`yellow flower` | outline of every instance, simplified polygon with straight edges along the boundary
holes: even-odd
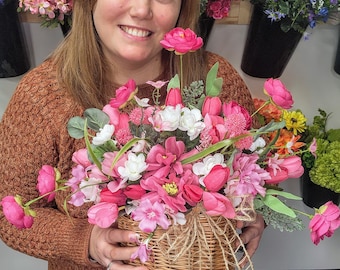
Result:
[[[306,122],[307,120],[304,115],[301,111],[285,111],[287,110],[283,111],[283,115],[282,117],[285,122],[286,122],[286,126],[287,130],[289,130],[293,131],[293,134],[296,135],[305,131],[306,129]]]

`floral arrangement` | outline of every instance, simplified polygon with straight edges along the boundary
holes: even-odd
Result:
[[[200,10],[201,14],[206,13],[207,16],[216,19],[222,19],[228,16],[229,14],[231,4],[231,0],[201,0],[200,5]]]
[[[73,4],[73,0],[19,0],[18,12],[22,12],[22,11],[26,12],[28,11],[32,14],[36,14],[43,19],[41,25],[45,27],[56,27],[60,24],[62,25],[66,24],[71,25],[71,17]]]
[[[310,228],[312,241],[316,244],[326,236],[331,236],[340,225],[340,209],[330,202],[316,210],[315,215],[309,215],[291,208],[283,202],[288,199],[299,200],[300,198],[279,188],[278,183],[290,178],[298,177],[304,172],[299,154],[303,153],[294,134],[287,141],[285,131],[297,132],[305,127],[292,124],[293,112],[288,111],[293,105],[292,95],[278,79],[268,79],[263,87],[268,98],[253,115],[234,101],[223,103],[219,97],[223,80],[217,77],[218,63],[216,63],[207,74],[205,86],[200,80],[185,88],[178,74],[168,82],[147,82],[155,88],[153,95],[154,105],[150,105],[148,99],[139,99],[135,82],[130,80],[116,91],[116,95],[102,110],[93,108],[87,109],[82,117],[73,117],[68,124],[68,130],[71,137],[85,140],[86,148],[79,150],[73,154],[74,167],[70,179],[62,180],[57,169],[45,164],[39,172],[37,187],[41,196],[25,203],[19,195],[4,197],[1,202],[5,216],[10,222],[19,228],[28,228],[32,225],[35,214],[32,204],[43,197],[51,201],[59,190],[72,189],[68,203],[79,206],[87,202],[93,203],[88,212],[88,222],[104,228],[109,227],[118,220],[120,215],[127,216],[138,223],[139,229],[147,235],[146,239],[141,239],[139,250],[131,257],[144,263],[149,260],[152,250],[149,243],[158,227],[166,231],[172,226],[186,225],[187,214],[200,205],[207,216],[228,219],[252,221],[256,210],[264,214],[267,222],[271,223],[269,216],[285,218],[275,218],[275,227],[284,228],[289,224],[299,224],[298,214],[304,214],[311,218]],[[173,51],[182,59],[183,54],[199,49],[202,45],[202,39],[189,29],[176,28],[167,33],[161,43],[166,50]],[[251,128],[253,117],[269,104],[287,116],[278,115],[277,121],[271,121],[258,129]],[[167,95],[165,104],[158,104],[159,89],[167,83]],[[316,151],[311,146],[307,151]]]
[[[316,27],[317,22],[321,21],[326,22],[328,18],[330,12],[337,10],[339,6],[338,0],[329,0],[325,1],[315,0],[291,0],[287,1],[283,0],[249,0],[253,4],[258,4],[262,6],[265,13],[272,22],[281,22],[281,28],[284,32],[288,32],[291,28],[301,33],[304,33],[306,28],[308,25],[312,28]]]

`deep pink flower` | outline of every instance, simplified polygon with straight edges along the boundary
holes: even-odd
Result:
[[[211,143],[214,144],[226,138],[227,129],[224,124],[224,119],[221,117],[207,114],[204,118],[204,120],[205,128],[201,134],[202,135],[209,136],[210,138]],[[202,140],[202,136],[200,136],[201,138]]]
[[[203,189],[199,186],[190,184],[191,185],[184,185],[183,188],[183,197],[187,203],[193,206],[195,205],[202,200],[203,193]]]
[[[270,174],[270,179],[267,179],[266,182],[268,184],[277,184],[286,180],[289,178],[298,178],[303,174],[304,170],[303,166],[302,165],[301,158],[297,156],[290,156],[288,157],[283,159],[279,159],[277,163],[273,162],[275,159],[270,159],[269,166],[267,170]]]
[[[233,206],[230,200],[222,194],[213,192],[204,192],[203,195],[203,205],[206,210],[206,214],[213,216],[220,216],[220,215],[226,218],[234,218],[235,216],[235,211]]]
[[[228,16],[230,8],[231,2],[231,0],[217,0],[213,1],[208,1],[207,6],[207,14],[209,17],[213,17],[215,19],[221,19]]]
[[[230,170],[229,167],[224,167],[221,165],[215,165],[206,176],[205,176],[203,181],[208,191],[213,192],[218,192],[227,182],[230,174]]]
[[[136,93],[137,93],[138,89],[136,88],[136,84],[134,80],[130,79],[127,83],[116,90],[116,97],[111,99],[109,103],[111,107],[116,108],[123,108],[129,100],[131,100]]]
[[[139,222],[139,227],[143,232],[150,233],[156,229],[157,225],[161,226],[165,231],[169,227],[171,223],[165,214],[165,205],[161,203],[157,202],[152,203],[147,199],[142,199],[139,205],[131,214],[132,219]]]
[[[324,236],[331,237],[336,229],[340,228],[340,210],[338,206],[333,203],[334,202],[329,201],[318,209],[316,209],[316,214],[311,220],[309,224],[309,228],[311,232],[311,238],[312,242],[316,245],[322,240],[324,239]]]
[[[123,190],[119,189],[119,190],[115,192],[111,192],[108,188],[103,188],[100,192],[100,202],[107,202],[117,204],[118,206],[122,206],[125,205],[126,201],[126,196],[123,192]]]
[[[90,207],[87,214],[88,216],[88,221],[90,224],[94,224],[102,228],[107,228],[111,226],[116,220],[118,216],[118,208],[116,204],[107,202],[101,202],[99,203],[94,205]]]
[[[128,198],[133,200],[137,200],[141,199],[141,198],[146,192],[141,186],[136,184],[137,185],[129,185],[124,189],[124,193]]]
[[[46,196],[48,202],[52,201],[55,197],[55,192],[53,192],[57,187],[57,182],[56,182],[60,177],[60,173],[53,167],[49,165],[43,165],[41,169],[39,171],[37,187],[40,196],[44,195],[48,195]]]
[[[203,44],[203,41],[201,37],[197,37],[197,35],[190,29],[189,28],[185,29],[178,27],[176,27],[166,34],[163,40],[160,42],[162,46],[166,49],[170,51],[175,51],[176,55],[181,55],[186,53],[195,51],[201,48]]]
[[[292,95],[282,82],[278,79],[276,79],[270,78],[265,81],[264,86],[264,93],[269,96],[274,103],[284,109],[289,109],[292,107],[293,103]]]
[[[19,196],[14,197],[12,196],[5,196],[1,201],[1,205],[5,216],[8,221],[15,226],[20,229],[26,228],[30,228],[32,226],[33,222],[33,216],[35,215],[34,211],[27,208],[25,209],[22,205],[21,200]]]
[[[181,90],[178,88],[171,88],[167,93],[166,99],[165,101],[165,105],[168,106],[173,106],[180,105],[182,109],[184,106],[182,98]]]
[[[220,98],[218,97],[213,97],[207,96],[204,101],[202,108],[202,112],[203,118],[206,114],[213,115],[220,115],[222,107],[222,102]]]
[[[224,103],[222,106],[223,115],[226,117],[227,117],[232,114],[241,114],[243,115],[246,122],[246,127],[244,128],[248,129],[251,127],[252,121],[251,115],[249,113],[247,109],[240,105],[236,102],[234,101],[232,101],[228,103]]]

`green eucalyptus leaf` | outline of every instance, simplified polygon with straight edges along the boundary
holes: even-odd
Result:
[[[220,94],[222,87],[223,83],[223,79],[221,78],[217,78],[217,75],[219,64],[218,62],[214,64],[207,74],[206,81],[206,92],[207,96],[217,96]]]
[[[84,137],[84,133],[85,119],[78,116],[72,118],[68,121],[67,128],[68,132],[71,137],[76,139],[80,139]]]
[[[95,131],[99,131],[102,128],[107,124],[109,123],[110,119],[108,115],[106,113],[99,109],[95,108],[90,108],[86,110],[85,109],[84,115],[87,120],[88,127]]]
[[[293,218],[297,217],[296,216],[295,212],[290,208],[286,205],[280,200],[278,198],[271,195],[266,195],[263,201],[266,206],[279,213],[284,214]]]
[[[176,74],[169,82],[167,87],[167,91],[168,91],[173,88],[179,88],[180,90],[180,80],[178,74]]]

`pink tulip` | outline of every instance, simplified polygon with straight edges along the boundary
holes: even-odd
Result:
[[[183,188],[183,197],[187,203],[191,205],[192,206],[196,205],[199,201],[201,201],[203,193],[203,189],[197,185],[193,185],[192,184],[188,185],[184,185]]]
[[[134,200],[138,200],[147,192],[139,185],[128,185],[124,190],[124,194],[130,199]]]
[[[167,106],[173,106],[180,105],[181,107],[185,107],[184,106],[182,98],[181,91],[179,88],[171,88],[168,92],[166,97],[165,104]]]
[[[207,189],[208,190],[212,192],[217,192],[225,185],[228,180],[230,174],[230,170],[228,167],[224,167],[221,165],[215,165],[206,176],[205,176],[203,181]]]
[[[173,51],[178,55],[181,55],[186,53],[195,51],[201,48],[203,44],[203,41],[201,37],[197,37],[197,35],[190,29],[189,28],[185,29],[178,27],[173,29],[164,36],[163,40],[161,40],[161,44],[166,50]]]
[[[59,179],[60,175],[55,168],[49,165],[43,165],[41,169],[39,171],[37,187],[40,196],[46,195],[47,201],[50,202],[55,198],[55,192],[53,192],[57,187],[57,182],[55,182]]]
[[[213,97],[207,96],[204,101],[202,108],[202,113],[203,117],[207,114],[216,116],[220,115],[222,107],[222,102],[220,98],[218,97]]]
[[[100,202],[107,202],[116,204],[119,206],[125,205],[126,201],[126,197],[122,190],[120,189],[114,193],[112,192],[107,188],[103,188],[100,193]]]
[[[289,109],[293,106],[293,101],[291,93],[286,88],[284,84],[278,79],[276,79],[270,78],[265,81],[264,86],[264,93],[269,96],[270,96],[273,102],[284,109]]]
[[[130,101],[137,92],[138,90],[138,88],[136,88],[136,84],[134,80],[130,79],[127,83],[116,90],[116,97],[111,99],[109,103],[111,107],[116,108],[123,108],[126,104],[129,100]]]
[[[20,197],[7,196],[5,197],[4,197],[0,203],[2,207],[3,211],[3,213],[8,221],[16,227],[20,229],[32,227],[34,211],[27,208],[26,209],[22,206]]]
[[[236,214],[233,206],[229,199],[223,195],[219,193],[204,192],[203,195],[203,204],[207,214],[213,216],[223,216],[226,218],[234,218]]]
[[[279,159],[280,162],[276,163],[277,168],[274,168],[270,167],[266,170],[268,171],[270,175],[270,179],[267,179],[266,182],[268,184],[277,184],[286,180],[289,178],[298,178],[303,175],[304,169],[302,165],[301,158],[297,156],[290,156],[288,157],[283,159]]]
[[[118,208],[116,204],[107,202],[101,202],[99,203],[94,205],[89,208],[88,213],[88,221],[90,224],[94,224],[102,228],[107,228],[111,226],[116,220],[118,216]]]
[[[322,240],[324,239],[324,236],[331,237],[336,229],[340,228],[340,210],[338,206],[333,203],[334,202],[329,201],[318,209],[316,209],[316,214],[311,220],[309,224],[309,228],[311,232],[311,238],[312,242],[316,245]]]

